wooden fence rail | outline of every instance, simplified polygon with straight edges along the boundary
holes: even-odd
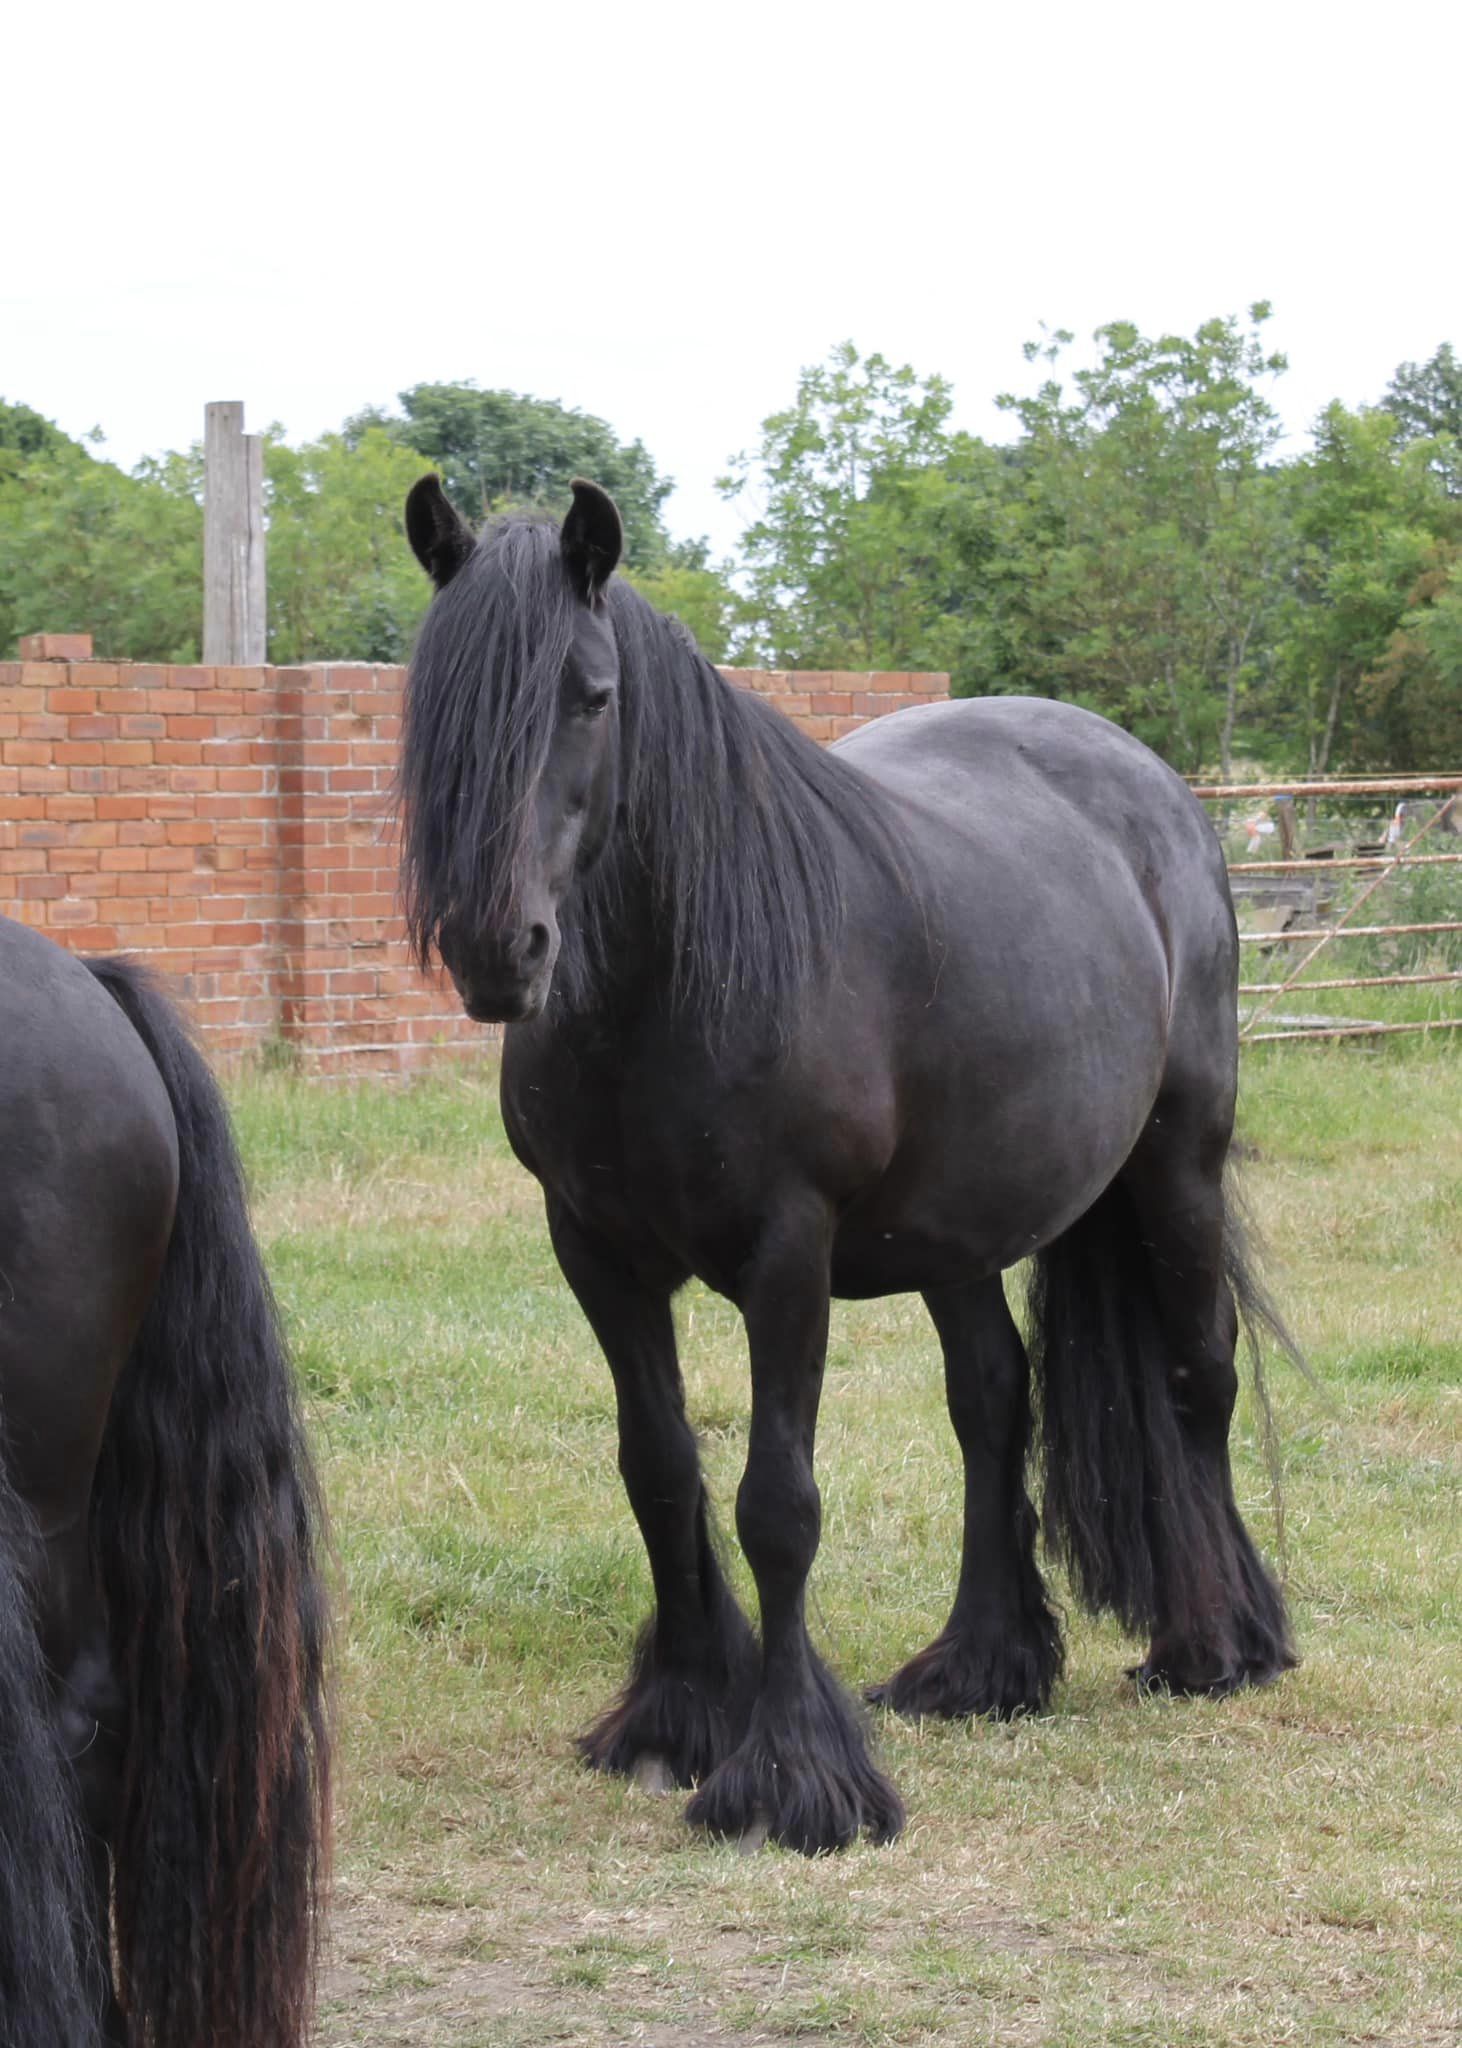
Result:
[[[1328,946],[1345,940],[1440,935],[1462,931],[1462,918],[1360,925],[1352,920],[1385,883],[1403,872],[1462,867],[1462,853],[1416,852],[1419,843],[1440,826],[1455,832],[1462,773],[1445,775],[1194,785],[1194,794],[1212,805],[1263,800],[1275,806],[1283,825],[1285,859],[1230,861],[1229,874],[1236,878],[1306,876],[1318,882],[1338,871],[1371,877],[1332,924],[1295,931],[1239,931],[1240,944],[1250,947],[1307,946],[1302,956],[1275,982],[1241,982],[1239,995],[1262,999],[1241,1022],[1243,1043],[1271,1043],[1299,1039],[1366,1038],[1416,1032],[1445,1032],[1462,1028],[1462,1015],[1403,1021],[1273,1015],[1283,998],[1346,989],[1462,985],[1462,970],[1449,967],[1393,974],[1355,974],[1305,980],[1306,970]],[[1309,858],[1291,858],[1297,808],[1310,798],[1334,802],[1384,798],[1398,803],[1392,833],[1399,831],[1407,799],[1429,795],[1443,800],[1401,846],[1352,853],[1318,850]],[[1275,1028],[1257,1029],[1268,1018]]]

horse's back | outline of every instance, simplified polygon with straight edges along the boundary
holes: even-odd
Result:
[[[837,753],[887,792],[909,847],[944,902],[951,928],[975,935],[988,973],[993,951],[1042,949],[1074,961],[1086,953],[1119,958],[1139,1001],[1143,959],[1162,974],[1167,1018],[1180,1021],[1190,1012],[1212,1028],[1215,1004],[1232,1012],[1237,960],[1233,915],[1221,845],[1204,810],[1180,777],[1144,744],[1108,720],[1074,705],[1041,698],[999,697],[947,701],[877,719],[839,744]]]
[[[80,960],[25,927],[0,918],[0,1397],[12,1458],[24,1454],[23,1489],[39,1507],[57,1496],[97,1444],[111,1388],[162,1266],[177,1198],[177,1134],[161,1076],[125,1016]]]
[[[999,832],[1010,832],[1024,813],[1032,813],[1045,832],[1060,832],[1063,817],[1078,821],[1087,832],[1128,839],[1157,837],[1201,849],[1220,871],[1216,842],[1202,809],[1180,777],[1142,742],[1104,717],[1059,700],[1013,696],[940,701],[874,720],[836,744],[838,756],[887,789],[926,808],[942,810],[956,831],[974,831],[982,820]]]

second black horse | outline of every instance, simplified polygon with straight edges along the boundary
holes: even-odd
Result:
[[[966,1468],[963,1560],[948,1626],[873,1695],[911,1714],[1009,1714],[1043,1707],[1062,1664],[1061,1638],[1039,1573],[1027,1481],[1031,1373],[1000,1275],[1034,1254],[1033,1359],[1040,1383],[1047,1530],[1083,1598],[1149,1638],[1140,1680],[1209,1695],[1272,1679],[1293,1661],[1282,1601],[1235,1507],[1228,1454],[1239,1310],[1258,1305],[1223,1192],[1236,1094],[1236,930],[1220,848],[1203,812],[1176,774],[1116,726],[1060,702],[1011,698],[934,705],[878,720],[828,752],[714,671],[684,632],[615,578],[621,523],[602,491],[578,484],[564,526],[508,519],[474,538],[431,477],[410,495],[407,532],[438,588],[410,669],[402,763],[407,911],[421,960],[438,949],[472,1017],[507,1021],[501,1099],[512,1145],[543,1184],[557,1259],[606,1352],[617,1392],[621,1470],[648,1552],[656,1602],[626,1690],[582,1740],[589,1761],[607,1770],[665,1769],[695,1790],[689,1818],[718,1833],[758,1831],[810,1853],[899,1828],[900,1799],[871,1759],[857,1715],[809,1644],[803,1601],[821,1525],[813,1452],[831,1297],[921,1292],[943,1344],[948,1402]],[[671,1296],[693,1274],[737,1303],[749,1337],[753,1415],[735,1522],[760,1596],[759,1645],[725,1583],[715,1552],[673,1337]]]

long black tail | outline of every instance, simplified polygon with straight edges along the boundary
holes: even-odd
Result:
[[[54,1710],[32,1604],[31,1554],[38,1548],[34,1529],[9,1480],[0,1453],[0,2048],[91,2048],[99,2039],[96,1959],[87,1952],[88,1909],[85,1901],[77,1789],[58,1743]]]
[[[148,1047],[170,1096],[180,1149],[180,1196],[165,1270],[115,1397],[94,1493],[93,1538],[110,1614],[112,1650],[129,1717],[116,1854],[115,1905],[119,1995],[140,2048],[301,2048],[309,2023],[328,1836],[327,1604],[317,1552],[320,1508],[277,1314],[250,1225],[239,1162],[222,1098],[177,1014],[143,974],[126,962],[89,962]]]
[[[1226,1682],[1271,1675],[1293,1661],[1281,1596],[1253,1549],[1234,1503],[1226,1449],[1227,1411],[1198,1431],[1185,1416],[1186,1382],[1161,1323],[1151,1267],[1129,1196],[1119,1179],[1063,1236],[1037,1255],[1030,1290],[1032,1357],[1041,1395],[1045,1537],[1066,1565],[1082,1604],[1116,1614],[1130,1631],[1204,1635]],[[1266,1447],[1273,1441],[1266,1390],[1258,1370],[1258,1335],[1265,1330],[1297,1358],[1294,1344],[1249,1267],[1240,1221],[1225,1190],[1224,1266],[1235,1321],[1247,1334]]]

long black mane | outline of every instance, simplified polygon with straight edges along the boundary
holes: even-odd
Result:
[[[563,948],[554,984],[558,999],[581,1006],[614,964],[623,909],[637,889],[648,892],[653,937],[671,1004],[713,1031],[732,1009],[785,1028],[809,985],[825,972],[843,921],[842,863],[849,834],[898,872],[894,838],[862,775],[820,748],[766,703],[725,683],[679,623],[657,612],[620,578],[604,594],[621,664],[620,816],[610,847],[560,908]],[[405,820],[403,877],[411,944],[424,965],[448,917],[470,909],[484,921],[510,917],[530,843],[533,793],[549,753],[578,602],[561,563],[556,525],[512,518],[489,526],[468,562],[432,605],[415,649],[406,696],[401,775]]]

